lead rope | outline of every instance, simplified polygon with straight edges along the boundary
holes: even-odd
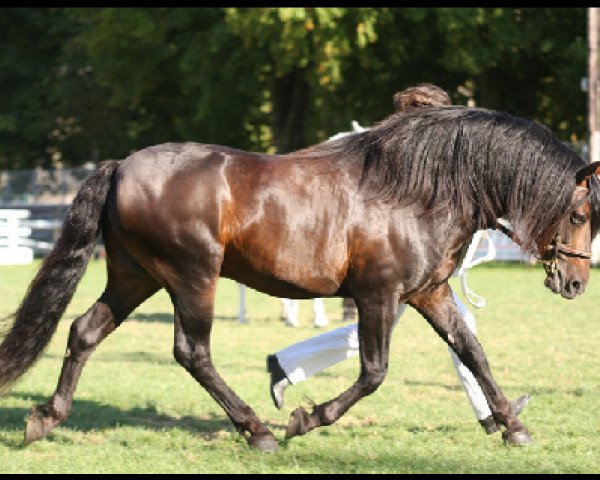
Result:
[[[487,231],[485,230],[479,230],[474,234],[464,258],[456,275],[460,278],[461,287],[465,297],[470,304],[477,308],[483,308],[486,304],[486,300],[469,289],[467,282],[467,271],[471,268],[479,264],[493,260],[496,255],[496,249]],[[487,247],[486,255],[473,259],[482,239],[486,239]]]

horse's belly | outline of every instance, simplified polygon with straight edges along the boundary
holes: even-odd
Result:
[[[311,254],[309,250],[291,249],[287,248],[275,250],[263,246],[259,248],[255,245],[248,249],[241,250],[232,245],[226,248],[221,271],[221,275],[233,279],[259,291],[275,296],[291,298],[308,298],[333,295],[337,292],[345,275],[344,267],[337,262],[333,254],[324,261],[322,252],[318,255]]]

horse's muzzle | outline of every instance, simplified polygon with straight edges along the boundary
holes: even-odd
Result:
[[[585,283],[576,278],[575,278],[563,283],[563,287],[561,291],[563,298],[571,299],[575,297],[584,293],[586,285]]]
[[[555,274],[547,276],[543,284],[554,293],[559,294],[566,299],[572,299],[579,295],[583,294],[586,286],[584,282],[577,278],[573,278],[565,281],[559,269]]]

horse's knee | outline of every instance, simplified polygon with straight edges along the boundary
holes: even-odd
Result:
[[[368,395],[374,392],[383,382],[387,373],[387,369],[379,369],[366,372],[366,373],[361,376],[361,386],[364,394]]]
[[[68,346],[71,352],[75,352],[87,349],[91,347],[92,343],[92,337],[88,335],[82,323],[79,319],[74,321],[71,325],[70,330],[68,341]]]
[[[175,343],[173,350],[173,354],[176,361],[184,368],[189,372],[191,371],[192,367],[192,355],[189,347],[185,346]]]
[[[78,318],[71,324],[68,342],[68,347],[72,353],[86,351],[98,345],[103,338],[112,330],[107,324],[106,320],[111,312],[105,312],[100,304],[96,303],[83,315]]]
[[[204,383],[205,379],[208,375],[206,372],[207,359],[200,354],[200,358],[198,358],[198,353],[191,349],[187,343],[176,342],[173,349],[173,354],[176,361],[191,374],[202,384]]]

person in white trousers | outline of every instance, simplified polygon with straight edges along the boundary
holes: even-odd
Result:
[[[287,326],[294,327],[298,327],[299,325],[298,317],[299,309],[299,301],[286,298],[281,298],[283,308],[282,315],[282,319]],[[323,300],[322,298],[315,298],[313,301],[313,310],[314,316],[313,320],[315,328],[321,328],[328,325],[328,319],[325,310]],[[245,298],[246,286],[238,282],[239,292],[239,302],[238,319],[239,323],[248,323],[245,306],[246,304]]]
[[[358,323],[353,323],[291,345],[267,357],[267,371],[271,373],[270,392],[274,405],[280,410],[283,406],[285,388],[304,380],[347,358],[353,357],[359,353],[358,332]],[[449,348],[453,364],[473,410],[475,416],[488,435],[498,431],[498,427],[492,416],[490,408],[480,387],[470,371],[458,358],[453,350]],[[482,262],[492,260],[495,255],[495,249],[486,231],[478,231],[473,237],[459,268],[454,274],[460,278],[462,290],[468,301],[478,308],[485,306],[485,300],[469,290],[466,281],[466,273],[468,269]],[[450,98],[446,92],[435,85],[421,84],[396,94],[394,98],[397,111],[409,108],[422,108],[428,105],[450,105]],[[455,302],[469,329],[476,334],[476,325],[474,316],[454,293]],[[511,402],[514,413],[519,414],[531,397],[526,394]],[[487,241],[487,253],[482,257],[474,258],[480,243],[484,237]],[[397,311],[394,327],[406,309],[406,304],[400,304]],[[354,121],[353,125],[354,131],[360,131],[360,127]]]
[[[298,317],[299,309],[299,300],[285,298],[281,298],[283,305],[283,319],[285,324],[292,327],[298,327],[299,325]],[[316,328],[321,328],[328,325],[328,319],[325,311],[323,299],[321,298],[315,298],[313,301],[313,323]]]

